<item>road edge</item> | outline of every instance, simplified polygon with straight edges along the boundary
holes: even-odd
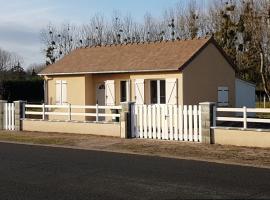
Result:
[[[270,169],[270,166],[257,165],[247,164],[234,162],[215,160],[211,160],[195,158],[190,157],[172,156],[158,155],[147,153],[140,153],[129,151],[112,150],[108,149],[88,148],[79,147],[75,146],[61,145],[42,144],[26,143],[22,142],[8,141],[0,140],[0,144],[13,144],[31,146],[55,148],[70,149],[76,150],[93,151],[103,152],[112,153],[124,154],[142,156],[154,157],[172,159],[182,160],[189,161],[194,161],[212,163],[216,164],[231,165],[236,166],[249,167],[263,169]]]

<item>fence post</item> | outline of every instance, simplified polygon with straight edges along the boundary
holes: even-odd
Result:
[[[4,119],[5,119],[4,115],[5,111],[4,113],[5,107],[5,103],[6,103],[8,102],[4,100],[0,100],[0,130],[4,130],[5,126],[4,128],[4,122],[5,124]]]
[[[216,127],[216,121],[217,113],[217,109],[216,105],[214,106],[213,107],[213,127]]]
[[[22,130],[22,119],[24,118],[25,108],[25,103],[27,102],[23,101],[14,101],[15,107],[15,131],[19,131]]]
[[[73,120],[72,119],[72,108],[71,104],[68,104],[68,109],[69,117],[69,121]]]
[[[134,116],[132,116],[132,115],[134,111],[132,107],[133,106],[136,104],[133,102],[124,102],[126,103],[121,103],[122,109],[120,115],[121,115],[120,119],[121,133],[121,138],[131,138],[133,137],[134,121]]]
[[[202,132],[202,143],[212,144],[214,139],[213,135],[211,133],[211,128],[214,124],[212,123],[214,122],[213,118],[213,114],[214,106],[216,106],[216,103],[210,102],[202,102],[204,103],[200,103],[201,108]]]
[[[96,106],[96,122],[99,122],[99,107],[97,103]]]
[[[43,102],[42,107],[42,120],[45,120],[45,104]]]
[[[247,107],[243,107],[243,129],[247,129]]]

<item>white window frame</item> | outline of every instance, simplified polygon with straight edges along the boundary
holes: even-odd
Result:
[[[68,100],[67,93],[67,81],[65,80],[57,80],[56,83],[56,105],[64,105],[68,104],[67,98]],[[57,84],[60,84],[60,94],[58,94]],[[57,98],[59,96],[60,96],[60,100],[58,103]],[[65,88],[66,91],[64,93],[64,85],[66,85]],[[65,94],[65,98],[64,96]]]
[[[150,80],[150,101],[152,101],[151,91],[152,87],[151,89],[151,83],[152,81],[156,81],[157,83],[157,102],[158,103],[154,104],[151,102],[152,105],[162,105],[166,104],[166,80],[162,79],[154,79]],[[160,88],[161,84],[160,83],[161,81],[165,81],[165,103],[161,103],[161,93],[160,95],[161,86]]]
[[[130,80],[120,80],[120,102],[123,103],[131,101],[130,100]],[[122,96],[122,92],[121,88],[122,90],[121,83],[122,82],[126,82],[126,101],[124,102],[121,101]]]

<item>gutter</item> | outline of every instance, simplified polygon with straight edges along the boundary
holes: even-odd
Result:
[[[138,72],[136,73],[140,72],[138,73],[147,72],[156,72],[173,71],[179,71],[179,69],[161,69],[157,70],[139,70],[123,71],[110,71],[94,72],[78,72],[62,73],[40,73],[37,75],[41,76],[45,76],[60,75],[74,75],[91,74],[108,74],[125,73],[133,73]]]

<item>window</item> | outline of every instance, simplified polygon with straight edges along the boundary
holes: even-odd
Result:
[[[154,80],[150,81],[150,92],[151,104],[165,104],[166,102],[166,93],[165,80]]]
[[[228,87],[219,87],[218,90],[218,106],[228,106],[229,104],[229,92]]]
[[[60,104],[60,105],[68,103],[67,100],[67,81],[61,80],[57,80],[56,83],[56,104]]]
[[[123,102],[128,102],[129,100],[129,81],[121,81],[120,84],[120,96],[121,94],[120,99],[120,101]]]

